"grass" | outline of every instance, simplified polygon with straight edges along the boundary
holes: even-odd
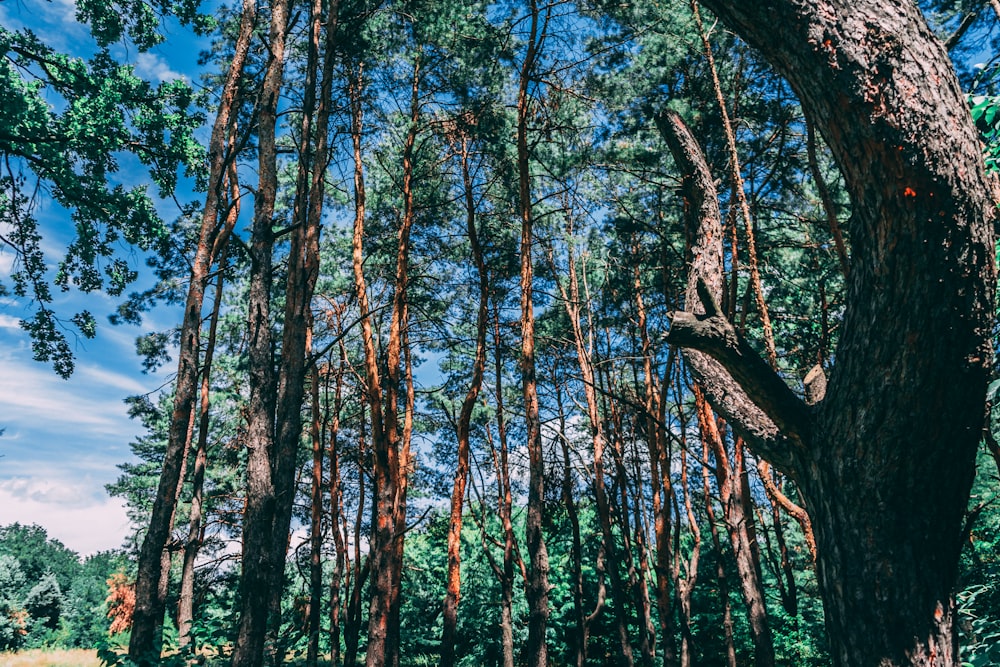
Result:
[[[0,667],[99,667],[101,663],[95,650],[82,649],[52,650],[33,649],[14,653],[0,653]]]

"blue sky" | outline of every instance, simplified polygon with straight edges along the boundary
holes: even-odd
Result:
[[[128,443],[142,431],[141,425],[128,419],[123,399],[130,395],[157,391],[169,377],[169,365],[158,374],[144,375],[133,345],[137,335],[176,326],[180,314],[169,308],[150,313],[141,326],[111,326],[106,319],[117,303],[105,295],[71,293],[56,295],[55,310],[67,317],[83,307],[92,311],[99,320],[98,334],[94,340],[70,340],[77,358],[75,375],[62,381],[47,365],[33,361],[28,338],[18,321],[32,314],[27,304],[12,298],[0,299],[0,427],[6,430],[0,437],[0,526],[14,522],[41,524],[52,536],[83,555],[120,546],[128,530],[128,522],[120,500],[109,498],[103,487],[118,476],[117,464],[131,459]],[[30,28],[45,42],[59,51],[86,56],[94,49],[87,28],[76,21],[74,0],[17,0],[0,3],[0,24],[9,29]],[[116,56],[133,64],[137,74],[155,83],[178,78],[197,80],[195,71],[198,52],[206,47],[181,27],[167,26],[167,41],[147,54],[119,48]],[[48,261],[55,264],[70,229],[67,212],[44,200],[36,213],[42,224]],[[0,246],[0,282],[7,283],[15,258],[9,248]],[[123,184],[146,182],[145,173],[126,168],[117,176]],[[172,202],[162,202],[159,213],[168,221],[177,213]],[[135,257],[133,264],[142,272],[141,258]],[[188,193],[180,199],[196,197]]]

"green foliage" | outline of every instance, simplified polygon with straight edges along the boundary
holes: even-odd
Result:
[[[21,323],[31,337],[35,359],[52,363],[57,373],[65,378],[74,371],[73,355],[63,330],[64,322],[53,309],[53,286],[64,292],[72,287],[85,292],[103,291],[117,297],[138,275],[121,253],[121,243],[145,252],[162,252],[167,233],[145,185],[128,188],[114,182],[122,161],[133,157],[146,166],[160,197],[169,196],[176,188],[179,168],[192,177],[199,173],[203,153],[193,133],[204,121],[194,104],[193,90],[182,81],[171,81],[155,86],[137,77],[132,67],[116,62],[106,47],[87,60],[56,52],[29,30],[15,32],[0,26],[0,176],[0,225],[6,230],[0,241],[14,252],[18,261],[11,276],[13,295],[33,301],[35,312]],[[65,209],[75,229],[53,274],[41,244],[47,218],[38,214],[43,194]],[[67,317],[80,336],[94,337],[96,322],[86,310]],[[81,3],[81,12],[93,18],[89,9],[99,4],[116,16],[113,3]],[[141,13],[130,15],[148,29]]]
[[[0,527],[0,650],[47,647],[76,648],[90,648],[107,635],[106,599],[108,592],[106,581],[110,574],[124,565],[119,554],[101,552],[88,557],[81,563],[77,554],[47,535],[44,529],[38,526],[25,526],[16,523]]]
[[[28,616],[23,607],[22,593],[26,580],[23,572],[17,559],[7,554],[0,554],[0,650],[16,650],[24,644],[24,639],[28,629]]]

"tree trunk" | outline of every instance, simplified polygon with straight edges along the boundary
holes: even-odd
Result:
[[[469,164],[468,137],[460,130],[460,157],[466,209],[466,226],[479,283],[479,303],[476,326],[476,347],[470,387],[463,401],[456,429],[458,442],[457,463],[451,499],[449,528],[447,548],[448,557],[446,591],[443,609],[443,626],[439,667],[451,667],[454,663],[458,606],[461,586],[460,566],[462,513],[469,468],[470,434],[472,414],[481,389],[485,370],[489,280],[476,226],[476,210],[473,187]]]
[[[318,100],[316,88],[323,28],[321,0],[312,0],[309,13],[310,23],[306,70],[298,152],[298,165],[293,213],[295,226],[289,249],[276,410],[276,440],[272,462],[275,505],[271,544],[273,568],[271,573],[269,610],[272,659],[276,665],[283,663],[285,650],[280,640],[281,601],[284,590],[284,564],[288,546],[289,532],[296,491],[297,456],[302,432],[302,409],[305,389],[307,340],[311,318],[311,303],[319,271],[319,237],[324,199],[328,146],[328,123],[331,98],[338,2],[331,2],[326,25],[325,51],[321,78],[322,90]]]
[[[321,629],[321,606],[323,586],[322,560],[323,474],[323,456],[324,450],[322,417],[320,401],[320,382],[321,370],[318,359],[314,359],[310,369],[310,398],[311,408],[310,437],[312,444],[312,470],[310,494],[310,572],[307,656],[306,661],[308,667],[316,667],[319,653],[319,640]],[[306,342],[306,355],[312,355],[313,327],[310,322]],[[338,525],[332,524],[332,530],[339,530]],[[331,370],[326,366],[327,375]]]
[[[207,446],[208,442],[211,371],[222,299],[224,276],[227,267],[225,251],[223,247],[215,290],[215,297],[202,369],[199,423],[195,460],[188,536],[185,542],[177,616],[178,638],[179,647],[183,650],[191,643],[190,631],[193,619],[194,595],[194,567],[203,538],[203,490],[207,459]],[[234,224],[238,216],[239,207],[237,199],[229,217]]]
[[[544,520],[544,465],[535,366],[535,342],[533,304],[533,263],[532,256],[533,234],[532,196],[528,141],[529,87],[541,39],[539,35],[539,12],[536,0],[530,0],[530,31],[526,53],[521,67],[517,103],[517,161],[521,226],[520,259],[521,311],[521,352],[520,365],[525,415],[526,439],[529,461],[528,501],[525,536],[530,564],[527,591],[529,613],[528,636],[524,654],[528,667],[546,667],[547,661],[546,628],[549,614],[548,591],[548,556],[542,529]]]
[[[406,473],[412,415],[412,385],[408,347],[405,343],[407,320],[407,289],[409,278],[410,233],[414,219],[413,186],[413,158],[420,111],[419,88],[421,72],[419,54],[413,66],[410,122],[403,149],[403,189],[404,209],[398,237],[394,291],[387,343],[383,405],[382,388],[370,322],[366,316],[365,346],[366,368],[369,380],[369,400],[373,415],[372,446],[375,464],[375,535],[372,550],[374,561],[366,666],[371,667],[399,667],[399,595],[402,572],[402,542],[405,530],[406,492]],[[401,376],[404,353],[406,357],[406,415],[401,434],[399,415],[400,392],[403,382]],[[355,275],[361,275],[361,237],[356,223],[355,234]],[[364,291],[363,278],[357,279],[359,296]],[[356,160],[360,160],[360,145],[355,145]]]
[[[192,265],[178,351],[178,368],[167,448],[150,517],[150,524],[139,553],[135,605],[128,653],[131,660],[141,667],[158,664],[161,648],[164,605],[157,592],[161,573],[161,555],[169,537],[187,441],[187,434],[198,384],[198,345],[205,289],[213,259],[211,241],[219,222],[219,208],[227,159],[233,158],[226,150],[237,95],[256,17],[256,0],[244,0],[239,33],[223,89],[209,144],[209,185],[203,210],[198,244]]]
[[[340,353],[338,367],[335,374],[335,382],[333,408],[329,430],[330,490],[330,525],[333,536],[336,554],[330,585],[330,623],[329,638],[331,649],[330,665],[335,666],[340,662],[341,591],[347,560],[346,529],[346,517],[343,517],[343,498],[340,465],[340,453],[339,440],[343,402],[343,380],[348,364],[347,351],[342,338],[338,344]],[[342,311],[342,306],[334,312],[336,323],[335,333],[339,336],[343,333],[342,325],[340,319]],[[359,490],[359,496],[363,494],[363,486]],[[359,498],[359,504],[363,504],[363,500]]]
[[[258,667],[263,663],[270,591],[276,569],[283,570],[283,558],[276,562],[272,546],[272,530],[275,508],[275,482],[273,475],[275,424],[275,385],[270,315],[272,278],[273,218],[277,187],[277,148],[275,138],[278,101],[282,84],[289,0],[274,0],[272,4],[270,30],[268,40],[270,55],[259,98],[258,127],[258,181],[250,252],[251,262],[248,319],[250,394],[247,410],[247,496],[244,514],[240,622],[232,657],[233,667]]]
[[[852,257],[847,306],[833,374],[824,400],[807,407],[749,348],[714,307],[710,276],[692,269],[691,282],[707,312],[699,320],[687,313],[674,314],[670,338],[679,345],[708,352],[716,364],[691,363],[712,388],[707,396],[761,454],[798,484],[816,530],[818,577],[835,666],[950,666],[958,664],[955,602],[952,593],[958,562],[961,528],[982,427],[995,282],[992,213],[978,145],[961,92],[941,44],[933,36],[915,6],[863,0],[816,3],[732,3],[710,0],[704,3],[756,47],[788,78],[842,170],[852,204]],[[751,411],[716,391],[725,386],[754,396]]]

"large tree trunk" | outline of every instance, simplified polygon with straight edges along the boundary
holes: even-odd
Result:
[[[159,663],[164,605],[158,594],[158,586],[161,575],[161,554],[169,537],[186,447],[188,429],[198,384],[198,344],[205,289],[213,259],[211,239],[219,223],[220,203],[227,160],[233,157],[226,151],[233,115],[233,111],[256,18],[256,0],[244,0],[239,34],[224,86],[209,145],[209,182],[196,252],[193,260],[181,330],[175,395],[167,447],[147,532],[140,550],[136,588],[136,601],[129,644],[129,658],[141,666]]]
[[[421,75],[419,54],[413,66],[411,94],[410,122],[404,143],[402,192],[404,209],[398,236],[394,290],[386,353],[384,401],[370,322],[366,316],[365,345],[366,369],[369,380],[369,400],[373,416],[372,441],[376,484],[375,533],[373,547],[373,575],[366,663],[368,667],[399,667],[399,599],[402,571],[402,541],[405,533],[406,483],[413,400],[412,381],[405,329],[408,325],[407,292],[409,277],[410,234],[415,215],[413,195],[413,162],[420,110],[419,87]],[[400,393],[404,383],[402,374],[405,354],[406,410],[402,430],[399,415]],[[356,222],[355,241],[355,275],[361,276],[361,240]],[[363,278],[357,278],[359,299],[364,289]],[[356,160],[360,159],[360,147],[355,145]]]
[[[670,338],[680,345],[709,353],[688,355],[712,402],[764,457],[798,483],[816,532],[819,582],[835,666],[950,666],[958,664],[956,614],[952,590],[957,570],[961,528],[982,427],[995,280],[991,208],[978,145],[961,92],[942,46],[933,36],[914,5],[869,0],[754,3],[704,2],[757,48],[787,77],[843,172],[853,209],[849,297],[833,374],[824,400],[809,408],[752,351],[715,307],[714,278],[692,265],[691,287],[702,286],[686,308],[705,305],[705,315],[675,314]]]
[[[270,317],[272,280],[273,218],[277,187],[277,149],[275,135],[280,91],[282,86],[285,43],[288,18],[288,0],[274,0],[271,7],[271,19],[268,40],[270,56],[259,98],[258,129],[258,165],[259,183],[256,194],[251,246],[251,266],[248,320],[250,395],[248,402],[246,496],[243,529],[240,624],[232,658],[233,667],[259,667],[263,661],[270,594],[275,569],[283,569],[283,558],[276,562],[271,544],[272,527],[275,509],[275,491],[273,469],[275,426],[275,384],[272,343],[273,335]]]
[[[276,665],[283,662],[285,650],[278,639],[281,619],[281,601],[284,590],[284,566],[296,488],[297,455],[302,431],[302,408],[305,388],[307,339],[311,315],[311,302],[319,271],[319,248],[320,226],[324,201],[328,145],[328,125],[335,53],[334,48],[338,3],[331,1],[325,27],[322,21],[322,0],[312,0],[309,13],[310,23],[304,95],[300,130],[294,212],[295,229],[292,234],[288,260],[279,378],[276,408],[276,440],[272,462],[275,505],[271,542],[272,560],[275,565],[271,573],[269,610],[272,659]],[[324,27],[326,31],[321,80],[322,90],[317,101],[316,81],[320,68],[321,39]]]

